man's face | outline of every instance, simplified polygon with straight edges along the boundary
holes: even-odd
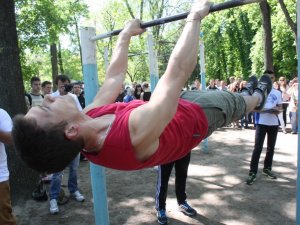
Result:
[[[33,94],[34,93],[39,93],[41,90],[41,82],[39,81],[34,81],[31,86]]]
[[[58,80],[58,88],[60,95],[65,95],[68,93],[66,92],[65,91],[65,87],[64,86],[65,84],[69,84],[69,81],[62,82],[61,80]]]
[[[41,105],[41,106],[32,107],[26,115],[27,118],[32,117],[36,119],[38,123],[38,125],[43,127],[50,123],[55,124],[56,124],[62,121],[68,121],[73,118],[73,116],[77,114],[79,112],[75,102],[72,96],[68,95],[59,96],[57,97],[53,97],[49,95],[46,95]]]
[[[44,90],[42,90],[44,95],[49,94],[53,93],[52,92],[52,85],[50,84],[45,85],[42,89]]]
[[[74,94],[79,95],[81,93],[81,89],[80,85],[76,85],[78,84],[74,85],[73,86],[73,90]]]

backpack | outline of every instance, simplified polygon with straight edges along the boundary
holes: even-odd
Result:
[[[48,197],[45,184],[44,183],[42,180],[40,180],[37,185],[35,190],[32,193],[32,198],[37,201],[47,201],[48,199]]]
[[[30,106],[31,108],[32,106],[32,98],[30,94],[26,93],[25,92],[25,96],[28,98]],[[44,95],[41,94],[42,98],[44,98]]]
[[[30,104],[30,108],[32,105],[32,98],[30,94],[26,93],[25,94],[25,95],[28,99]]]

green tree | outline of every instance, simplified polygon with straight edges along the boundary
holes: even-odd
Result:
[[[206,68],[207,81],[210,78],[228,79],[231,75],[243,77],[245,79],[252,74],[256,74],[260,75],[266,68],[273,69],[277,73],[291,77],[295,72],[297,67],[295,42],[293,33],[294,32],[296,13],[295,1],[291,0],[270,0],[256,3],[245,6],[213,13],[206,17],[201,26],[205,46]],[[146,21],[187,11],[187,3],[184,1],[175,2],[166,0],[148,0],[138,1],[128,0],[122,1],[118,0],[109,2],[102,21],[106,30],[100,33],[112,30],[122,28],[125,21],[132,18],[141,18]],[[185,22],[180,21],[153,27],[147,30],[154,34],[155,45],[158,53],[159,67],[160,74],[165,70],[168,60],[168,56],[171,52]],[[140,57],[131,57],[128,71],[129,75],[138,74],[138,70],[144,68],[143,73],[147,70],[147,57],[145,54],[145,67],[139,67],[143,64]],[[134,44],[133,51],[138,52],[144,52],[146,40],[145,35],[140,38],[133,41],[140,42],[139,44]],[[192,75],[190,82],[199,76],[199,64]],[[108,45],[110,52],[114,44],[115,38],[111,38]],[[140,77],[134,78],[131,75],[130,79],[137,79]]]
[[[58,73],[58,61],[59,63],[57,45],[59,45],[59,36],[62,34],[70,33],[70,28],[75,26],[79,17],[87,13],[87,9],[86,5],[76,0],[39,0],[32,2],[33,1],[18,0],[18,26],[21,39],[22,51],[29,50],[34,51],[37,46],[44,48],[50,46],[50,50],[53,81]],[[60,69],[63,66],[62,59],[60,59]],[[26,59],[22,61],[26,64]]]

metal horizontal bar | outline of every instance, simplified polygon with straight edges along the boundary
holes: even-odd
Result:
[[[220,3],[212,5],[209,11],[210,12],[214,12],[245,5],[249,4],[254,3],[260,2],[262,0],[232,0],[222,3]],[[187,18],[189,12],[185,12],[185,13],[178,14],[173,16],[166,17],[150,21],[141,24],[141,28],[146,28],[154,26],[171,22],[181,20]],[[94,41],[118,35],[122,30],[123,29],[119,29],[103,34],[97,35],[91,38],[92,41]]]

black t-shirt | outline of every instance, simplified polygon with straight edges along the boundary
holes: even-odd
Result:
[[[125,96],[125,92],[121,92],[123,93],[119,94],[115,101],[116,102],[123,102]]]
[[[145,101],[149,101],[151,96],[151,92],[144,92],[143,97],[144,102]]]
[[[80,104],[83,110],[85,107],[85,99],[83,95],[81,93],[78,97],[77,95]]]

